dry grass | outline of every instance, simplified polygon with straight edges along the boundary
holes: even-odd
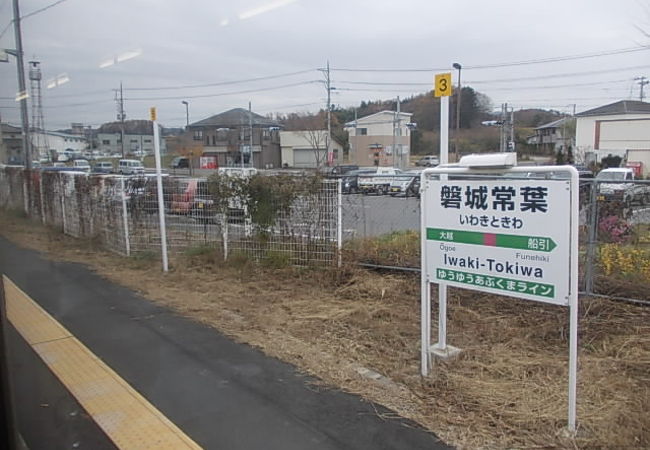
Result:
[[[175,259],[170,274],[161,275],[158,260],[120,258],[100,252],[90,246],[54,233],[42,233],[42,228],[17,217],[0,217],[0,231],[12,240],[48,253],[50,257],[86,262],[101,275],[138,291],[153,300],[210,325],[240,341],[256,346],[270,355],[289,362],[329,383],[383,404],[438,434],[443,440],[467,448],[541,447],[582,448],[650,448],[650,327],[650,309],[599,299],[581,300],[578,408],[579,432],[575,439],[565,437],[567,384],[567,312],[563,308],[453,290],[449,305],[449,342],[464,350],[458,359],[437,365],[428,379],[419,377],[419,280],[414,277],[376,274],[349,267],[340,270],[274,269],[260,268],[241,258],[227,267],[212,252],[194,251],[192,255]],[[358,374],[359,367],[368,367],[388,377],[392,382],[367,380]]]

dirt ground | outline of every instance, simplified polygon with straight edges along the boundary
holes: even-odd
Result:
[[[351,266],[338,269],[263,268],[239,257],[225,265],[215,253],[201,249],[173,258],[170,273],[161,273],[159,260],[148,258],[124,258],[101,251],[92,242],[75,240],[14,215],[0,215],[0,233],[16,243],[42,251],[49,258],[86,263],[100,275],[135,290],[154,301],[211,326],[241,342],[248,343],[321,379],[323,383],[365,396],[367,400],[381,404],[435,432],[444,441],[462,448],[550,447],[571,448],[650,448],[650,309],[601,299],[580,299],[578,414],[579,430],[575,439],[566,435],[567,400],[568,316],[564,308],[450,289],[448,342],[464,350],[456,360],[436,365],[430,378],[423,379],[419,374],[419,277],[368,272]],[[385,377],[374,379],[360,375],[368,368]]]

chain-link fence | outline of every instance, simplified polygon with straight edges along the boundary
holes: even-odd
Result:
[[[335,181],[315,179],[303,185],[295,178],[280,177],[268,178],[269,185],[277,186],[280,192],[291,192],[289,196],[258,199],[231,197],[224,208],[219,209],[209,179],[164,176],[162,185],[166,240],[169,253],[179,253],[195,247],[212,247],[226,259],[234,255],[257,259],[270,259],[275,262],[301,265],[337,263],[340,254],[339,183]],[[28,170],[3,166],[0,170],[0,207],[25,211],[27,215],[76,238],[94,239],[111,251],[125,255],[161,252],[161,221],[156,177],[147,175],[134,177],[112,175],[92,176],[78,172]],[[283,188],[291,184],[290,191]]]
[[[163,200],[167,242],[170,253],[179,253],[194,247],[212,247],[226,259],[235,255],[294,264],[329,264],[340,260],[339,246],[344,242],[345,255],[354,263],[419,270],[420,246],[419,236],[420,220],[419,177],[405,176],[372,176],[375,186],[362,188],[346,179],[317,181],[319,186],[295,190],[289,203],[279,197],[257,205],[248,198],[231,197],[221,208],[215,202],[209,179],[163,176]],[[106,249],[125,255],[159,253],[161,248],[161,230],[155,177],[89,176],[82,173],[34,170],[30,172],[17,167],[1,167],[0,172],[0,208],[23,211],[30,216],[75,237],[98,240]],[[579,204],[580,290],[586,293],[640,301],[650,301],[650,181],[584,179],[580,181]],[[273,186],[287,182],[287,177],[267,178]]]
[[[579,255],[580,271],[579,288],[583,293],[644,302],[650,301],[650,181],[643,180],[615,182],[597,179],[581,179],[579,185]],[[342,203],[344,248],[352,258],[368,266],[414,270],[420,270],[420,202],[417,193],[404,188],[387,176],[384,184],[393,188],[361,192],[352,182],[342,186],[344,193]],[[557,173],[546,175],[555,178],[565,176]]]
[[[584,258],[582,287],[586,292],[606,296],[650,302],[650,180],[598,180],[581,182],[581,206],[581,252]]]

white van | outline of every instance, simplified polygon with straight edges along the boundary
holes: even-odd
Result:
[[[91,168],[91,167],[88,161],[84,159],[76,159],[73,161],[73,165],[72,167],[76,170],[88,172],[90,172]]]
[[[142,165],[141,161],[137,160],[125,159],[120,159],[118,165],[118,172],[121,174],[131,175],[134,174],[144,174],[145,170],[143,165]]]

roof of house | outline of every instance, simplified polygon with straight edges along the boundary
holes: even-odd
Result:
[[[228,128],[235,128],[249,125],[249,111],[242,108],[235,108],[224,112],[190,124],[188,128],[199,127],[212,126]],[[280,123],[253,112],[251,113],[253,126],[262,127],[279,127]]]
[[[609,115],[632,114],[650,114],[650,103],[633,100],[622,100],[617,102],[602,106],[576,114],[576,117]]]
[[[534,129],[540,130],[539,129],[553,128],[557,128],[561,126],[566,122],[573,120],[573,118],[571,117],[565,117],[539,126]]]
[[[0,125],[3,133],[22,133],[22,129],[18,127],[10,125],[6,123],[1,123]]]
[[[153,126],[151,121],[147,120],[128,120],[124,122],[124,133],[131,135],[153,135]],[[120,133],[122,124],[121,122],[117,121],[103,124],[97,130],[98,133],[111,134]]]
[[[57,131],[48,131],[32,130],[31,133],[39,132],[40,133],[41,132],[48,135],[61,137],[64,138],[70,138],[86,140],[86,137],[81,135],[75,134],[66,133]]]
[[[362,122],[360,121],[367,122],[369,118],[370,119],[376,116],[388,113],[392,115],[398,114],[397,113],[397,111],[384,110],[370,115],[359,118],[356,121],[357,123]],[[412,115],[412,113],[400,112],[400,116],[407,116],[409,119]],[[353,127],[355,125],[355,121],[351,121],[345,124],[345,126]],[[379,122],[382,123],[384,122]]]

